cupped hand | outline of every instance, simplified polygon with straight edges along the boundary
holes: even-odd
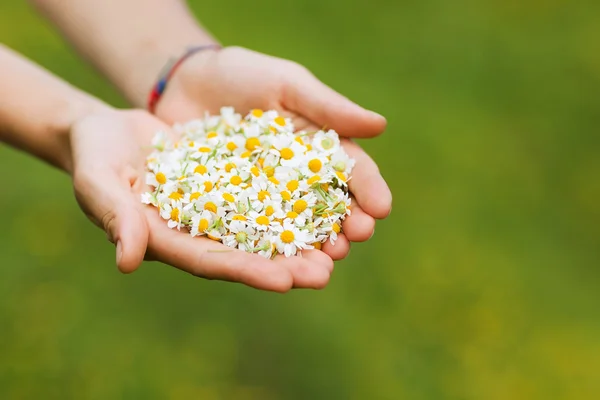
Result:
[[[351,216],[346,219],[343,225],[344,235],[340,235],[334,246],[327,242],[322,249],[335,260],[343,258],[349,253],[349,241],[366,241],[373,235],[376,218],[385,218],[391,210],[391,192],[380,174],[376,164],[351,138],[371,138],[382,133],[386,126],[385,118],[354,103],[322,83],[304,67],[296,63],[237,47],[228,47],[218,51],[206,50],[187,59],[174,74],[157,106],[156,115],[168,123],[183,122],[201,116],[205,112],[218,113],[221,106],[233,106],[237,112],[244,114],[255,108],[274,109],[293,119],[296,129],[316,130],[325,127],[336,130],[343,138],[342,142],[347,153],[357,161],[349,186],[354,198]]]
[[[318,250],[302,251],[302,257],[277,257],[273,260],[268,260],[258,255],[232,249],[222,244],[203,237],[191,237],[189,233],[168,228],[166,222],[160,218],[157,209],[141,204],[140,194],[148,189],[145,185],[145,159],[151,148],[151,139],[158,130],[169,132],[168,126],[150,114],[139,110],[127,111],[107,110],[84,117],[73,125],[70,134],[72,153],[74,190],[80,206],[91,220],[105,230],[110,241],[116,244],[117,264],[120,270],[127,273],[135,270],[145,258],[160,261],[203,278],[239,282],[258,289],[284,292],[292,288],[322,288],[327,284],[333,268],[333,261],[329,256]]]

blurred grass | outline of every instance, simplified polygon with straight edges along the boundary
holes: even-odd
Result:
[[[148,264],[132,277],[115,273],[113,249],[77,209],[66,177],[23,155],[0,147],[2,229],[0,233],[0,398],[99,399],[588,399],[600,396],[600,155],[600,51],[599,3],[560,0],[492,1],[405,1],[309,0],[285,3],[269,0],[249,2],[207,0],[193,6],[205,23],[225,44],[236,44],[299,61],[340,92],[389,117],[389,131],[379,140],[363,143],[379,164],[395,195],[392,217],[380,223],[371,243],[354,245],[350,258],[338,264],[330,286],[323,292],[295,292],[285,296],[256,292],[237,285],[197,280],[160,265]],[[125,105],[116,92],[78,59],[48,27],[21,2],[0,3],[0,39],[77,85],[117,105]]]

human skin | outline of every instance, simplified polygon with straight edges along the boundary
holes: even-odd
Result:
[[[333,260],[323,252],[316,250],[304,251],[302,257],[277,257],[273,260],[230,248],[206,238],[192,238],[189,234],[168,228],[153,207],[142,205],[139,194],[148,189],[144,183],[145,158],[153,135],[158,130],[169,131],[167,126],[157,118],[142,110],[116,110],[60,80],[9,49],[0,45],[0,140],[29,153],[67,172],[72,177],[76,197],[82,209],[92,221],[105,230],[110,241],[116,244],[116,258],[119,269],[125,273],[134,271],[145,258],[160,261],[203,278],[239,282],[258,289],[284,292],[294,288],[323,288],[328,282],[333,266]]]
[[[219,51],[209,50],[202,51],[188,58],[174,74],[157,106],[156,115],[166,123],[181,122],[200,116],[206,111],[216,113],[223,106],[232,106],[242,115],[255,108],[276,110],[291,118],[298,129],[316,129],[326,126],[337,131],[342,136],[344,149],[357,161],[350,187],[353,198],[352,215],[344,221],[343,231],[335,245],[325,244],[322,250],[335,260],[343,258],[349,253],[350,241],[366,241],[373,235],[376,219],[385,218],[391,210],[392,195],[375,163],[352,139],[374,137],[382,133],[386,126],[385,118],[374,112],[364,109],[325,85],[304,67],[296,63],[238,47],[227,47]],[[166,60],[179,56],[191,45],[214,44],[218,42],[196,21],[183,0],[129,0],[92,2],[85,0],[30,0],[59,28],[66,38],[126,96],[134,106],[144,107],[149,92]]]

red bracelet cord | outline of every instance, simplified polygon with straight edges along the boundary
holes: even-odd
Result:
[[[147,107],[150,113],[154,114],[157,104],[165,90],[168,83],[171,78],[180,65],[188,58],[194,54],[203,50],[214,49],[216,50],[221,49],[221,45],[203,45],[190,48],[178,59],[171,65],[163,69],[166,71],[158,80],[148,96]]]

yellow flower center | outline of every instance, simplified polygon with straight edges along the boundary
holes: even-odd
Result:
[[[214,213],[218,212],[217,211],[217,206],[212,202],[206,202],[204,206],[204,210],[210,211]]]
[[[235,151],[233,150],[237,149],[237,145],[233,142],[228,142],[226,146],[226,148],[230,151]]]
[[[329,184],[327,183],[323,183],[322,185],[321,183],[321,187],[324,191],[328,191],[329,187]]]
[[[260,109],[255,109],[251,112],[254,117],[258,118],[262,117],[263,113],[264,112]]]
[[[336,174],[339,179],[344,182],[346,182],[346,177],[342,172],[338,171],[336,171]]]
[[[280,183],[279,180],[278,180],[273,176],[272,176],[268,178],[269,181],[275,184],[279,184]]]
[[[294,152],[289,148],[283,148],[280,152],[282,158],[286,160],[289,160],[294,157]]]
[[[265,208],[265,212],[266,216],[270,216],[274,214],[274,210],[275,211],[273,206],[270,205]]]
[[[184,197],[183,196],[181,193],[177,192],[172,192],[168,197],[173,200],[180,200]]]
[[[320,171],[322,167],[322,163],[321,160],[317,159],[313,159],[309,161],[308,166],[310,170],[314,173],[316,173]]]
[[[269,192],[265,190],[260,190],[262,191],[259,191],[257,196],[259,201],[264,202],[264,201],[268,196],[270,199],[270,194]]]
[[[256,177],[258,177],[260,173],[259,169],[255,166],[254,165],[251,169],[251,173]]]
[[[242,183],[242,178],[239,176],[235,175],[230,178],[230,183],[237,186],[238,185]]]
[[[212,131],[208,133],[206,137],[208,138],[208,139],[217,137],[219,135],[216,132]]]
[[[292,231],[286,230],[280,234],[281,241],[284,243],[288,244],[293,242],[295,238],[294,234]]]
[[[243,221],[247,221],[247,218],[244,216],[239,214],[234,216],[233,216],[232,220]]]
[[[297,136],[295,137],[295,141],[302,145],[304,145],[304,142],[302,138],[303,137]]]
[[[314,183],[319,181],[322,178],[318,175],[315,175],[313,176],[307,180],[307,183],[310,185],[314,184]]]
[[[287,218],[294,219],[298,217],[298,214],[296,212],[292,211],[291,211],[286,214],[286,216]]]
[[[260,216],[256,218],[256,223],[260,225],[266,226],[269,225],[270,222],[268,217],[264,216]]]
[[[312,145],[310,144],[306,144],[307,151],[311,151],[312,149]]]
[[[293,208],[294,212],[298,213],[299,214],[306,210],[306,209],[308,205],[306,201],[302,199],[299,199],[294,203]]]
[[[273,127],[275,126],[270,126],[269,129],[272,133],[277,133],[277,128]]]
[[[232,169],[236,168],[236,167],[235,163],[230,162],[225,165],[225,171],[229,173]]]
[[[322,243],[320,242],[315,242],[311,245],[313,245],[315,249],[320,250],[321,250],[322,246]]]
[[[165,174],[161,172],[157,172],[155,176],[156,179],[159,184],[165,184],[167,181]]]
[[[258,138],[256,137],[251,137],[246,140],[245,148],[249,151],[252,151],[256,149],[256,147],[260,146],[260,142]]]
[[[334,223],[332,227],[332,230],[336,233],[340,233],[341,229],[340,225],[338,223]]]
[[[179,216],[180,212],[178,208],[173,208],[170,214],[171,220],[176,221],[178,221],[179,220]]]
[[[188,143],[189,147],[194,147],[195,145],[196,144],[192,141],[191,141]]]
[[[286,187],[288,190],[293,192],[294,191],[298,188],[299,184],[297,180],[290,180],[286,185]]]
[[[234,196],[229,193],[223,193],[222,195],[223,199],[229,202],[234,202],[235,200]]]
[[[287,201],[291,200],[291,194],[287,191],[283,191],[280,193],[283,199]]]
[[[259,167],[263,168],[265,159],[263,158],[259,158],[257,161],[257,163],[261,166]]]
[[[209,221],[206,219],[202,219],[199,221],[198,230],[199,232],[203,232],[207,229],[209,225]]]
[[[244,152],[241,154],[241,158],[248,158],[250,157],[252,153],[249,151],[245,151],[247,152]]]
[[[263,169],[265,170],[263,170],[267,177],[272,177],[274,175],[275,171],[274,167],[270,166],[268,166]]]
[[[209,181],[205,181],[204,184],[205,192],[210,192],[213,188],[213,183]]]
[[[204,153],[208,153],[212,151],[212,149],[208,147],[201,147],[197,150],[200,152]]]
[[[201,174],[201,175],[206,173],[207,171],[207,167],[203,165],[199,165],[194,169],[194,173]]]
[[[274,122],[282,127],[286,125],[286,122],[284,117],[278,116],[278,117],[274,119]]]
[[[192,201],[197,200],[200,196],[200,192],[193,192],[190,196],[190,201]]]

